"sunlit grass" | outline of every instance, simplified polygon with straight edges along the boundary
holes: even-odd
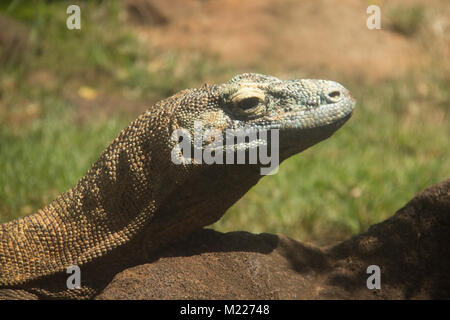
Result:
[[[113,139],[122,128],[126,126],[126,121],[114,118],[100,123],[91,122],[82,126],[77,125],[73,120],[73,110],[57,101],[49,100],[47,108],[51,110],[42,118],[32,121],[19,131],[4,126],[0,127],[0,222],[27,215],[51,201],[60,193],[68,189],[82,176],[98,157],[101,152]]]

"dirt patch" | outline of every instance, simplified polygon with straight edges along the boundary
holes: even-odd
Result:
[[[265,0],[184,1],[178,0],[169,2],[161,0],[129,0],[128,4],[130,20],[138,21],[141,34],[152,46],[165,50],[177,49],[186,54],[194,52],[209,52],[218,56],[220,61],[234,66],[241,71],[245,71],[264,68],[273,72],[299,76],[330,74],[341,74],[349,77],[373,81],[400,76],[407,72],[428,62],[429,58],[417,39],[394,32],[390,28],[388,12],[391,7],[400,4],[404,6],[415,5],[418,1],[394,1],[381,4],[382,30],[369,30],[366,26],[368,2],[358,0],[350,0],[343,3],[337,0],[307,0],[303,1]],[[431,1],[435,4],[443,3],[439,1]],[[146,19],[149,24],[142,24]],[[144,16],[147,11],[147,20]]]
[[[281,235],[262,234],[258,235],[245,232],[220,233],[212,230],[202,230],[194,234],[182,243],[166,248],[163,255],[154,262],[130,268],[118,274],[96,299],[446,299],[450,298],[450,249],[447,245],[450,239],[450,179],[420,193],[388,220],[371,227],[369,231],[329,248],[321,248],[304,244]],[[381,289],[369,290],[367,286],[368,273],[367,268],[372,265],[380,266]]]

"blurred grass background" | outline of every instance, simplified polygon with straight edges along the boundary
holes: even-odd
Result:
[[[213,54],[180,52],[176,50],[158,50],[142,40],[135,28],[127,20],[123,1],[82,1],[82,30],[68,31],[65,27],[67,1],[0,1],[0,181],[0,223],[30,214],[75,184],[119,131],[147,107],[157,101],[185,88],[198,86],[205,82],[225,81],[237,72],[265,72],[278,76],[264,62],[248,70],[221,60]],[[425,66],[412,69],[405,74],[375,82],[368,82],[356,77],[334,73],[332,79],[340,82],[350,89],[358,101],[357,109],[350,121],[330,139],[284,162],[276,175],[265,177],[218,222],[211,227],[221,231],[244,230],[255,232],[282,233],[299,240],[327,244],[366,230],[369,226],[390,216],[421,190],[450,176],[449,122],[448,115],[450,103],[450,58],[434,47],[427,35],[426,6],[396,6],[388,15],[388,24],[392,30],[419,43],[431,58]]]

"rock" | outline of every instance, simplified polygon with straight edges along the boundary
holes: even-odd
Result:
[[[28,43],[28,31],[24,25],[19,22],[12,19],[4,15],[0,14],[0,65],[4,65],[9,64],[20,61],[27,50]]]
[[[169,247],[152,263],[143,264],[125,270],[118,274],[96,299],[446,299],[450,298],[450,179],[422,191],[388,220],[373,226],[366,232],[331,247],[323,248],[307,245],[281,235],[263,234],[258,235],[245,232],[221,233],[207,229],[196,232],[183,242]],[[379,266],[381,289],[368,289],[367,282],[372,273],[367,274],[367,268],[372,265]]]
[[[127,0],[125,3],[126,11],[128,15],[130,21],[140,25],[164,25],[168,23],[168,18],[165,10],[161,7],[161,3],[157,1],[145,0]]]

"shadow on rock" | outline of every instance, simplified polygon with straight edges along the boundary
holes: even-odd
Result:
[[[152,262],[134,266],[118,274],[96,299],[435,299],[450,298],[450,187],[450,179],[420,193],[388,220],[373,226],[366,232],[331,247],[323,248],[306,245],[282,235],[261,234],[257,235],[245,232],[220,233],[209,229],[200,230],[178,244],[167,247]],[[372,265],[379,266],[381,289],[368,289],[367,282],[372,273],[367,273],[367,268]]]

